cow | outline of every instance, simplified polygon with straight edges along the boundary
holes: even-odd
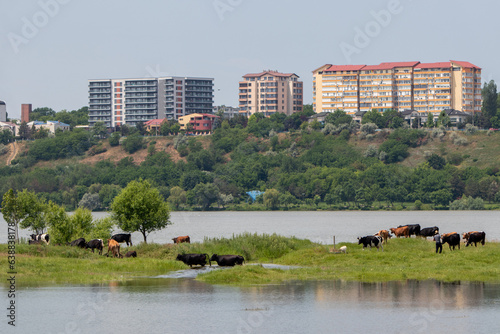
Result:
[[[30,236],[32,240],[37,241],[42,241],[46,243],[48,245],[50,241],[50,239],[49,234],[43,233],[45,234],[31,234]]]
[[[80,238],[73,241],[68,244],[70,246],[76,246],[81,248],[85,248],[86,247],[86,243],[85,238]]]
[[[445,234],[447,235],[442,235],[442,244],[447,243],[449,244],[449,248],[451,251],[453,246],[453,250],[455,250],[455,246],[458,246],[458,249],[460,249],[460,235],[457,233],[452,234],[450,233]]]
[[[219,266],[232,266],[237,265],[235,264],[241,265],[245,262],[243,256],[237,255],[221,255],[213,254],[211,258],[210,257],[210,261],[216,261]]]
[[[190,243],[190,237],[188,236],[178,236],[180,237],[176,237],[171,240],[173,240],[175,244],[186,243]]]
[[[409,229],[409,236],[413,235],[418,236],[420,233],[421,228],[419,224],[411,224],[407,225],[402,225],[398,226],[398,228],[407,226]]]
[[[211,260],[208,255],[209,254],[178,254],[176,258],[176,260],[184,262],[185,264],[190,266],[191,267],[194,265],[201,265],[202,267],[206,265],[207,259],[211,267]]]
[[[375,234],[375,236],[379,236],[382,237],[383,241],[387,244],[387,239],[390,239],[391,237],[390,232],[386,230],[381,230]]]
[[[466,247],[467,247],[473,243],[476,248],[479,241],[484,247],[485,243],[485,233],[484,231],[476,232],[468,232],[463,234],[463,239],[466,240]]]
[[[115,257],[121,258],[123,257],[120,253],[120,245],[117,241],[113,239],[109,239],[108,242],[108,251],[106,255],[106,256],[110,256],[109,255],[110,250],[112,252],[112,256]]]
[[[442,238],[445,237],[456,234],[459,234],[456,232],[451,232],[447,233],[441,235]]]
[[[432,226],[434,227],[427,227],[420,230],[420,236],[425,238],[429,237],[433,237],[435,235],[439,233],[439,228],[436,226]]]
[[[110,238],[120,243],[126,242],[127,246],[133,246],[131,238],[131,234],[121,233],[119,234],[115,234]]]
[[[405,227],[391,228],[390,229],[391,233],[392,233],[398,238],[402,236],[403,236],[406,238],[410,237],[409,236],[409,230],[408,226],[403,226]]]
[[[42,241],[40,240],[28,240],[28,244],[31,245],[41,244]]]
[[[85,246],[86,249],[91,249],[94,254],[94,250],[96,249],[99,251],[99,255],[102,255],[103,250],[104,246],[103,241],[102,239],[92,239],[94,240],[90,240]]]
[[[382,241],[383,243],[382,237],[378,236],[367,236],[363,237],[358,237],[358,245],[361,244],[363,244],[363,250],[368,246],[370,247],[370,251],[372,247],[376,247],[378,251],[380,246],[383,252],[383,250]]]
[[[134,257],[137,257],[137,255],[136,251],[128,251],[125,255],[126,258],[132,257],[136,258]]]

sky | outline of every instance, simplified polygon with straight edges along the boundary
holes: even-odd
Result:
[[[304,104],[312,104],[312,71],[325,64],[378,64],[382,62],[403,61],[437,62],[453,60],[468,61],[482,68],[482,82],[498,79],[500,75],[499,48],[496,38],[500,29],[498,22],[500,2],[488,0],[465,1],[461,0],[364,0],[354,1],[310,0],[145,0],[32,0],[14,1],[0,0],[0,100],[6,101],[9,117],[20,118],[21,103],[31,103],[33,108],[49,107],[57,111],[78,109],[88,105],[88,79],[98,79],[173,76],[214,77],[214,105],[238,106],[238,84],[244,74],[272,70],[299,75],[304,84]]]

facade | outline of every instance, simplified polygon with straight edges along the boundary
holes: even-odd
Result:
[[[179,117],[178,121],[180,126],[180,130],[188,130],[188,124],[192,124],[191,125],[189,130],[193,132],[208,132],[212,131],[214,120],[220,117],[212,114],[192,114],[188,115]]]
[[[41,128],[47,129],[50,133],[55,134],[56,130],[69,131],[70,129],[70,125],[63,123],[59,121],[47,121],[47,123],[46,123],[39,121],[32,121],[27,123],[27,124],[30,129],[34,127],[37,131]],[[16,133],[20,133],[19,132],[20,125],[16,125]]]
[[[165,117],[164,119],[156,119],[150,120],[144,123],[144,125],[147,131],[151,133],[156,133],[156,134],[160,132],[161,125],[166,121]]]
[[[103,121],[107,127],[114,127],[124,125],[134,126],[140,122],[144,122],[154,119],[177,119],[182,116],[194,113],[211,113],[213,106],[213,78],[169,77],[160,78],[114,79],[89,80],[89,125],[93,126],[96,122]]]
[[[0,122],[5,122],[7,121],[7,117],[6,104],[5,102],[0,100]]]
[[[29,116],[32,111],[32,104],[22,104],[21,107],[21,122],[26,122],[27,124],[30,120],[29,121]]]
[[[16,124],[15,124],[11,122],[1,122],[0,120],[0,131],[2,131],[6,129],[11,131],[14,136],[16,133]]]
[[[235,116],[242,115],[247,117],[249,116],[247,112],[244,112],[240,111],[240,108],[222,105],[223,106],[214,106],[213,111],[214,114],[217,114],[218,112],[222,112],[222,117],[225,119],[231,119],[235,117]]]
[[[300,77],[293,73],[285,74],[274,71],[265,71],[257,74],[246,74],[239,83],[239,108],[241,113],[253,114],[257,112],[263,113],[268,116],[274,113],[279,112],[289,115],[293,113],[302,111],[303,103],[303,82],[298,80]]]
[[[382,63],[378,65],[335,65],[327,64],[313,71],[313,108],[316,113],[327,112],[332,112],[337,109],[341,109],[352,115],[359,111],[395,109],[401,112],[407,110],[415,110],[421,113],[431,113],[436,114],[446,109],[453,109],[468,113],[481,112],[481,68],[468,62],[454,61],[435,63],[423,63],[415,62],[402,62]]]

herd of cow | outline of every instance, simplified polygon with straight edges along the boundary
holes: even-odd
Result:
[[[377,249],[381,248],[383,252],[383,243],[387,244],[387,240],[391,238],[391,234],[397,237],[397,238],[402,237],[408,238],[412,236],[427,238],[428,237],[433,237],[439,234],[439,229],[437,226],[421,228],[419,224],[411,224],[409,225],[399,226],[396,228],[391,228],[388,230],[381,230],[375,234],[362,237],[358,237],[358,245],[362,244],[364,249],[367,247],[376,247]],[[466,246],[473,244],[477,247],[477,243],[485,244],[485,231],[472,231],[463,233],[462,237]],[[456,245],[460,250],[460,235],[456,232],[441,234],[440,239],[441,243],[448,243],[450,250],[455,250]]]
[[[244,262],[244,257],[240,255],[222,255],[214,254],[210,257],[206,254],[178,254],[176,259],[183,262],[191,267],[194,265],[198,265],[205,266],[207,262],[211,267],[211,261],[215,261],[220,266],[229,266],[242,265]],[[120,258],[124,257],[120,252],[120,244],[125,242],[129,246],[133,246],[131,236],[132,234],[120,233],[118,234],[114,234],[108,241],[108,251],[105,256],[110,256]],[[79,238],[67,244],[67,245],[92,250],[93,254],[97,250],[99,255],[102,255],[104,248],[104,243],[102,239],[94,239],[87,242],[84,238]],[[42,242],[48,245],[50,239],[49,234],[32,234],[28,244],[41,244]],[[186,243],[190,243],[190,236],[180,236],[172,239],[175,244]],[[125,257],[137,257],[137,251],[128,251],[125,255]]]

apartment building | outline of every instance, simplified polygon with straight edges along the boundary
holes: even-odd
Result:
[[[114,127],[124,125],[134,126],[140,122],[144,122],[154,119],[177,119],[182,116],[194,113],[211,113],[213,106],[213,78],[174,77],[158,78],[116,79],[107,79],[89,80],[89,125],[93,126],[96,122],[103,121],[107,127]]]
[[[6,104],[5,102],[0,100],[0,122],[6,122],[7,120],[7,115]]]
[[[468,62],[456,61],[433,63],[423,63],[415,62],[400,62],[382,63],[378,65],[335,65],[327,64],[313,71],[313,107],[316,113],[331,112],[339,108],[350,114],[354,114],[359,111],[395,109],[399,111],[414,110],[424,113],[438,113],[445,109],[454,109],[469,113],[481,111],[481,68]]]
[[[298,80],[299,76],[293,73],[286,74],[268,70],[260,73],[243,75],[243,81],[239,81],[239,108],[241,113],[246,113],[250,115],[257,112],[263,113],[268,116],[274,113],[279,112],[289,115],[296,112],[302,111],[303,103],[303,82]]]

